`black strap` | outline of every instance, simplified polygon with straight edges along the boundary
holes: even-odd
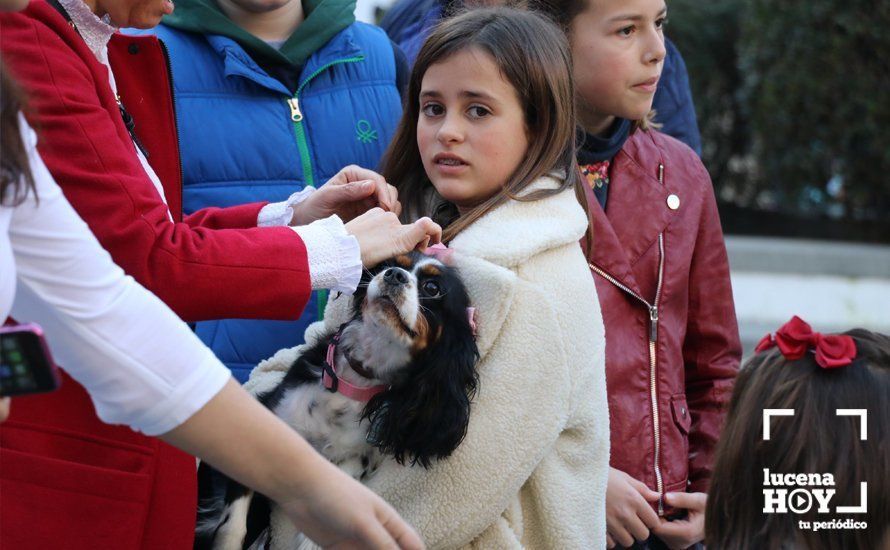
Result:
[[[141,142],[135,132],[135,122],[132,116],[128,112],[121,101],[119,96],[116,98],[121,116],[131,138],[136,146],[148,160],[149,154],[147,150]]]
[[[48,4],[59,12],[67,22],[73,26],[72,20],[70,16],[64,8],[59,2],[58,0],[46,0]]]

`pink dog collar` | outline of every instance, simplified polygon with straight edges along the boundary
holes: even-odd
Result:
[[[367,402],[376,395],[388,389],[388,385],[379,385],[367,387],[362,387],[356,386],[342,379],[336,374],[335,367],[335,360],[336,348],[339,343],[340,337],[345,326],[344,324],[332,338],[329,344],[323,369],[323,384],[325,388],[333,393],[339,393],[350,399],[361,402]]]

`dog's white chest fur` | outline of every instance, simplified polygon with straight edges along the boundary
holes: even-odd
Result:
[[[368,430],[367,420],[359,420],[365,403],[350,399],[338,393],[332,393],[316,385],[305,384],[289,391],[274,410],[275,414],[281,418],[304,437],[318,452],[356,479],[363,480],[377,469],[380,461],[380,453],[366,442]]]

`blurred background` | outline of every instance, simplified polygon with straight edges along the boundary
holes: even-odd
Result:
[[[687,66],[702,139],[702,158],[714,182],[729,254],[737,312],[746,355],[766,332],[774,330],[796,313],[824,333],[858,326],[890,334],[890,0],[669,0],[669,21],[665,32],[681,52]],[[358,0],[356,15],[362,21],[377,22],[392,0]]]

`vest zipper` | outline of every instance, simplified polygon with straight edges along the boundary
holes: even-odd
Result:
[[[312,164],[305,132],[304,120],[305,116],[301,110],[300,105],[300,96],[302,91],[310,81],[326,70],[335,65],[339,64],[359,62],[364,60],[364,56],[354,56],[356,57],[345,58],[332,61],[320,67],[308,76],[298,87],[293,97],[286,100],[288,106],[290,111],[290,118],[294,125],[295,133],[304,179],[305,185],[315,187],[314,177]]]
[[[304,122],[305,117],[300,107],[300,94],[308,83],[317,76],[334,65],[364,61],[364,56],[360,55],[353,57],[345,58],[332,61],[321,66],[307,77],[298,87],[293,97],[286,99],[290,112],[290,118],[293,123],[305,186],[315,187],[313,169],[306,136]],[[325,290],[317,290],[316,294],[317,300],[317,319],[322,320],[328,294]]]
[[[661,495],[658,502],[658,513],[661,517],[664,513],[664,483],[661,469],[660,434],[660,416],[657,393],[657,345],[660,295],[662,290],[664,269],[664,236],[661,232],[658,237],[659,251],[659,263],[656,296],[652,304],[613,277],[592,262],[588,264],[592,270],[614,285],[646,306],[649,313],[649,336],[648,343],[650,390],[650,402],[653,420],[655,445],[654,468],[658,493]],[[663,174],[665,165],[659,164],[658,181],[664,186]]]
[[[299,89],[294,97],[287,100],[287,103],[290,109],[291,119],[294,123],[294,127],[304,180],[306,186],[314,187],[314,176],[312,172],[312,166],[307,144],[303,122],[304,117],[300,109],[299,102]]]

